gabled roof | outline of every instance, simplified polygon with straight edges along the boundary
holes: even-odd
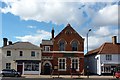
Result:
[[[120,43],[112,44],[114,43],[104,43],[104,44],[99,47],[99,48],[89,51],[85,56],[89,55],[98,54],[120,54]]]
[[[13,43],[13,44],[2,47],[4,49],[30,49],[35,50],[33,49],[38,50],[41,48],[29,42],[15,42],[17,43]]]
[[[66,27],[55,37],[55,39],[61,35],[65,30],[69,29],[73,30],[76,34],[78,36],[82,39],[85,40],[73,29],[69,23],[68,23]]]

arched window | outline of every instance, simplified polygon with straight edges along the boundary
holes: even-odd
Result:
[[[78,42],[77,41],[73,41],[72,44],[72,51],[77,51],[78,49]]]
[[[59,43],[59,50],[61,51],[65,51],[65,41],[63,40],[62,39]]]

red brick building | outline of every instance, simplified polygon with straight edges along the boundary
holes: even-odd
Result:
[[[83,72],[84,70],[84,39],[72,28],[70,24],[68,24],[55,38],[54,35],[54,29],[52,29],[51,35],[52,33],[52,38],[49,40],[42,40],[42,43],[40,45],[42,49],[42,63],[41,65],[42,69],[42,73],[40,74],[70,74],[72,69],[73,70],[77,72],[74,73],[79,73],[79,74]]]

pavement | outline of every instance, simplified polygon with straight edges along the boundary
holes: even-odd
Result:
[[[57,77],[62,78],[70,78],[68,79],[73,78],[83,78],[81,79],[87,78],[89,78],[87,77],[89,76],[80,76],[74,75],[73,76],[69,75],[58,75],[60,76],[56,75],[52,75],[54,76],[48,75],[22,75],[22,77],[29,78],[59,78]],[[96,75],[92,75],[90,76],[89,77],[90,78],[98,78],[96,79],[101,78],[105,78],[103,79],[107,78],[114,79],[116,78],[112,76],[100,76]]]

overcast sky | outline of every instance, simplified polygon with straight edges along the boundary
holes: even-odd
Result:
[[[36,0],[1,0],[0,3],[1,3],[0,12],[1,17],[0,22],[1,20],[0,27],[1,27],[0,34],[2,34],[0,37],[2,41],[3,36],[4,37],[7,37],[9,40],[14,42],[21,41],[28,41],[39,46],[39,43],[40,45],[42,39],[50,39],[51,37],[51,31],[54,26],[55,31],[55,35],[57,35],[69,22],[73,28],[84,38],[85,38],[85,43],[84,41],[85,47],[85,53],[86,51],[86,35],[89,29],[93,29],[92,30],[89,34],[89,38],[88,36],[89,42],[89,50],[91,50],[97,48],[103,44],[105,42],[112,42],[112,36],[119,36],[118,33],[119,30],[118,25],[118,4],[117,0],[85,0],[87,1],[81,0]],[[0,46],[2,46],[2,42],[1,41]]]

